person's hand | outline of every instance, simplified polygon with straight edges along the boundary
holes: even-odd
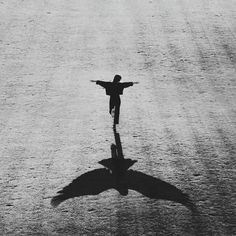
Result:
[[[98,82],[95,80],[89,80],[92,82]]]
[[[133,82],[133,84],[139,84],[139,82]]]

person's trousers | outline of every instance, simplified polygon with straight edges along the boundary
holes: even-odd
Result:
[[[119,97],[112,98],[114,97],[110,97],[109,111],[110,115],[113,108],[115,109],[114,120],[114,124],[119,124],[119,122],[120,108],[121,102]]]

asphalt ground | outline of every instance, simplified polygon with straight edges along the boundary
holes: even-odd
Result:
[[[236,0],[161,0],[157,1],[135,0],[88,0],[44,0],[40,1],[26,0],[0,0],[0,136],[1,140],[0,175],[0,235],[183,235],[236,235],[235,157],[236,153],[236,42]],[[54,208],[50,203],[59,191],[83,174],[104,167],[97,162],[111,157],[111,144],[115,142],[112,126],[112,119],[108,113],[108,97],[103,89],[90,82],[91,79],[111,81],[115,74],[121,74],[123,82],[136,81],[140,83],[126,89],[121,98],[121,116],[117,131],[120,136],[124,157],[137,161],[130,169],[147,175],[171,185],[188,195],[194,205],[194,210],[181,203],[164,199],[152,199],[131,189],[125,197],[113,188],[99,194],[70,198]]]

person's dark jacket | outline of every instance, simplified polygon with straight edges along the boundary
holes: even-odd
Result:
[[[112,96],[113,95],[122,95],[123,93],[124,88],[126,88],[130,86],[133,86],[133,82],[131,82],[117,83],[111,82],[99,81],[100,80],[96,81],[96,85],[97,84],[101,86],[106,89],[106,95]]]

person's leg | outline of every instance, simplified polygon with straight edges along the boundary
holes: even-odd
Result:
[[[115,106],[114,100],[111,96],[110,98],[109,105],[109,112],[111,115],[112,110]]]
[[[116,104],[115,109],[115,113],[114,122],[115,124],[119,124],[119,120],[120,110],[120,102],[119,100]]]

